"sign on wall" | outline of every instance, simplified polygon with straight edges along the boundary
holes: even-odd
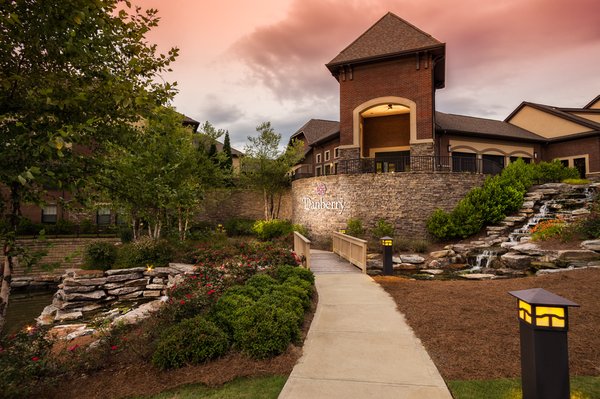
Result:
[[[344,199],[336,196],[328,196],[327,187],[324,183],[316,183],[315,191],[316,197],[312,197],[306,196],[302,197],[302,202],[305,210],[314,210],[337,211],[339,215],[342,213],[345,207]]]

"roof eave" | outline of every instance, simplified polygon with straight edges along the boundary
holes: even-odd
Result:
[[[356,59],[324,64],[329,69],[333,76],[337,78],[336,73],[336,69],[342,66],[365,64],[389,60],[423,52],[437,50],[442,50],[437,54],[441,55],[445,54],[445,43],[441,43],[435,45],[418,48],[405,51]]]

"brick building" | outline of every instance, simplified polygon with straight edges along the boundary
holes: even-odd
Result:
[[[600,96],[581,108],[562,108],[524,102],[503,121],[442,113],[435,110],[435,91],[444,88],[446,45],[392,13],[388,13],[325,65],[340,85],[340,121],[310,120],[291,136],[305,143],[305,159],[295,169],[296,177],[368,172],[397,172],[410,170],[496,173],[509,163],[521,157],[525,162],[559,159],[567,165],[578,168],[582,176],[600,175]]]

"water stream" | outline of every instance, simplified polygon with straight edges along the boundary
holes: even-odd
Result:
[[[21,292],[15,292],[10,295],[5,325],[3,333],[7,334],[11,334],[16,332],[28,325],[34,325],[36,319],[47,305],[51,304],[55,289],[51,290],[45,290]]]

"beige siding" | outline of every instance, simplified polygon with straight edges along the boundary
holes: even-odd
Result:
[[[520,127],[547,138],[551,138],[563,136],[590,131],[590,128],[578,124],[526,105],[516,114],[510,119],[509,123]]]
[[[589,113],[573,113],[573,115],[590,120],[591,121],[600,123],[600,113],[591,113],[587,112]]]

